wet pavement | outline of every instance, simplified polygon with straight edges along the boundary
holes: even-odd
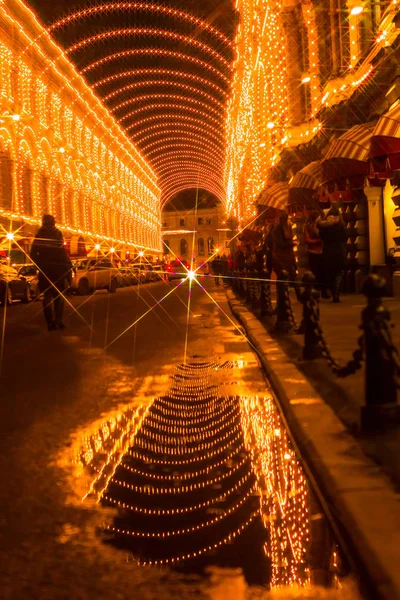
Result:
[[[70,309],[65,332],[44,332],[38,304],[10,307],[7,323],[1,383],[1,468],[4,480],[0,490],[1,520],[0,566],[2,583],[0,597],[11,600],[34,599],[138,598],[142,599],[197,598],[355,598],[360,596],[305,477],[295,451],[290,442],[255,357],[230,314],[224,292],[206,283],[214,299],[194,284],[187,328],[188,283],[182,286],[132,327],[134,322],[169,291],[162,283],[138,289],[121,289],[112,297],[103,293],[87,299],[74,298]],[[330,590],[315,586],[319,583],[331,583]]]

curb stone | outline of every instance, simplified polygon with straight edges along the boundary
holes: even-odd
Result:
[[[400,572],[399,563],[400,541],[400,497],[393,489],[390,482],[375,464],[365,456],[356,440],[347,431],[343,424],[310,383],[291,361],[254,315],[246,309],[231,291],[225,288],[231,310],[244,328],[249,339],[256,349],[264,370],[278,401],[297,446],[319,487],[339,528],[345,531],[347,539],[367,571],[375,589],[376,598],[387,600],[400,600]]]

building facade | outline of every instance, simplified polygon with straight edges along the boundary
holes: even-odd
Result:
[[[172,211],[164,210],[162,214],[162,230],[165,260],[173,260],[177,257],[182,260],[186,260],[190,263],[193,257],[197,267],[216,254],[230,255],[230,242],[232,234],[223,205],[219,205],[213,208],[202,208],[183,211]]]
[[[242,228],[256,215],[260,203],[263,211],[270,205],[289,211],[299,224],[298,233],[301,238],[301,220],[310,208],[328,208],[332,202],[340,202],[348,233],[348,264],[350,270],[378,268],[388,262],[387,255],[392,253],[400,264],[400,235],[398,227],[400,168],[400,110],[399,31],[400,14],[397,0],[377,2],[366,0],[313,1],[277,0],[237,0],[240,22],[236,40],[235,72],[227,116],[227,155],[225,173],[228,211],[237,217]],[[286,201],[276,197],[277,183],[287,185]]]
[[[13,244],[26,251],[43,213],[52,213],[63,232],[72,256],[83,255],[95,247],[115,252],[123,258],[142,250],[151,255],[158,255],[161,250],[160,193],[155,174],[113,118],[32,13],[21,0],[9,0],[0,7],[0,249],[7,247],[6,233],[15,232]]]

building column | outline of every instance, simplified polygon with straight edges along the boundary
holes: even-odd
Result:
[[[383,218],[382,188],[378,187],[365,187],[364,191],[368,201],[369,241],[370,263],[371,266],[385,264],[385,246],[384,241]]]

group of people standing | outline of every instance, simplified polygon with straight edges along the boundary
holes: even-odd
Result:
[[[333,204],[326,216],[322,217],[319,211],[311,211],[304,228],[304,237],[307,250],[310,269],[314,275],[324,297],[329,297],[328,289],[331,291],[333,302],[339,302],[339,295],[343,271],[345,267],[347,253],[346,246],[347,238],[346,229],[338,206]]]
[[[316,210],[310,212],[304,227],[304,239],[307,250],[309,267],[316,279],[316,284],[325,298],[332,298],[334,302],[339,302],[340,285],[347,255],[346,246],[347,236],[345,226],[338,206],[334,204],[326,215]],[[296,245],[292,226],[287,213],[283,213],[280,217],[278,223],[270,225],[260,246],[253,251],[249,247],[246,252],[241,249],[236,252],[234,263],[235,270],[241,271],[247,268],[263,271],[265,256],[266,268],[269,278],[275,272],[277,279],[281,279],[284,271],[288,274],[289,280],[293,285],[298,296],[299,290],[297,279],[297,265],[295,251]]]

